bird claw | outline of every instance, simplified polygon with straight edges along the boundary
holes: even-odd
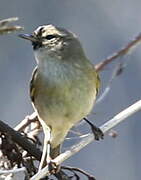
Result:
[[[92,129],[92,131],[94,135],[95,140],[99,141],[100,139],[104,139],[104,135],[101,129],[96,127],[97,126],[93,126]]]
[[[104,134],[101,129],[97,127],[88,120],[89,119],[84,118],[84,119],[91,127],[91,129],[94,135],[95,140],[99,141],[100,139],[104,139]]]
[[[56,164],[57,163],[52,160],[50,160],[50,162],[48,164],[48,169],[50,173],[51,174],[55,174],[59,172],[60,170],[60,166]]]

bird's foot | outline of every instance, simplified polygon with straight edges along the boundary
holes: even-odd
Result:
[[[55,174],[59,172],[60,170],[60,165],[57,165],[56,162],[52,161],[54,160],[49,160],[51,161],[48,163],[48,169],[50,173],[51,174]]]
[[[85,121],[89,124],[94,135],[95,140],[97,140],[97,141],[101,139],[104,139],[104,135],[101,129],[97,127],[88,120],[89,119],[84,118]]]

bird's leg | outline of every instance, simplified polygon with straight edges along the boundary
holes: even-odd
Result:
[[[90,126],[95,138],[95,140],[99,140],[104,138],[104,135],[101,129],[97,127],[93,124],[86,118],[83,119],[90,125]]]
[[[60,143],[58,146],[54,148],[50,147],[50,155],[51,159],[49,163],[48,164],[50,173],[53,174],[55,174],[59,172],[60,170],[60,165],[58,165],[53,161],[60,153]]]

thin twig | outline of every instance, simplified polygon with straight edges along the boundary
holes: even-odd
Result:
[[[26,168],[24,167],[20,168],[19,168],[8,170],[0,170],[0,175],[3,174],[15,173],[24,172],[22,171],[26,172]]]
[[[33,122],[37,121],[38,120],[37,115],[37,113],[35,112],[33,113],[32,114],[25,117],[26,118],[22,120],[14,129],[17,131],[21,131],[27,127],[27,126]]]
[[[25,29],[23,27],[15,25],[14,26],[10,25],[9,24],[18,20],[18,17],[12,17],[10,18],[1,20],[0,23],[0,35],[7,34],[15,31],[19,31]]]
[[[115,68],[114,68],[111,76],[108,82],[106,87],[105,87],[103,92],[101,93],[100,97],[96,100],[96,104],[98,104],[102,102],[108,94],[110,92],[111,88],[111,86],[116,77],[120,75],[122,73],[125,66],[125,63],[118,63]]]
[[[125,120],[128,117],[141,110],[141,100],[137,101],[137,102],[130,106],[126,109],[119,113],[110,120],[100,127],[104,134],[121,122]],[[94,137],[93,134],[91,134],[87,137],[86,137],[78,143],[76,145],[72,146],[70,150],[68,150],[63,153],[62,153],[52,161],[58,165],[61,164],[61,163],[73,155],[78,152],[87,145],[94,141]],[[48,166],[47,166],[40,171],[40,172],[33,176],[30,180],[38,180],[43,177],[49,175]]]
[[[13,22],[18,21],[18,17],[12,17],[10,18],[5,19],[1,20],[0,21],[0,27],[6,26],[10,23]]]
[[[127,54],[141,43],[141,34],[140,32],[137,36],[124,47],[118,51],[116,52],[112,55],[101,61],[99,64],[95,65],[96,70],[98,71],[102,71],[105,67],[107,65],[119,57],[121,57]]]

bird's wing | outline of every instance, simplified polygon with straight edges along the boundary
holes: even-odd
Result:
[[[97,78],[96,83],[96,95],[98,95],[100,87],[100,78],[98,73],[96,71],[96,80]]]
[[[34,103],[35,87],[35,84],[34,86],[36,75],[37,77],[37,72],[38,68],[36,67],[33,72],[32,75],[30,82],[30,97],[32,102]]]

